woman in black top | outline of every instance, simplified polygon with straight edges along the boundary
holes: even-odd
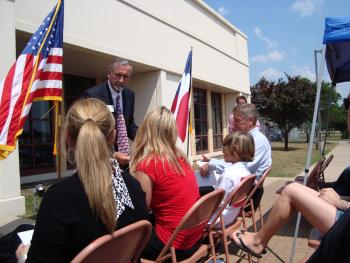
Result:
[[[100,218],[93,214],[89,206],[89,203],[82,184],[76,173],[69,178],[58,184],[51,186],[46,193],[40,208],[37,219],[34,233],[29,252],[27,262],[69,262],[85,247],[94,240],[101,236],[109,233]],[[145,202],[145,195],[141,188],[139,183],[129,174],[121,174],[132,201],[134,209],[126,206],[122,214],[118,217],[117,224],[117,229],[121,228],[139,220],[147,219],[147,212]]]
[[[114,118],[104,103],[96,99],[85,99],[75,102],[67,113],[65,127],[65,140],[69,150],[73,151],[75,157],[77,172],[64,181],[50,187],[44,197],[38,215],[32,241],[28,254],[27,263],[36,262],[69,262],[86,246],[94,240],[101,236],[139,220],[148,219],[148,215],[145,200],[145,195],[137,181],[129,174],[121,171],[116,160],[110,159],[112,155],[111,149],[115,136],[115,123]]]

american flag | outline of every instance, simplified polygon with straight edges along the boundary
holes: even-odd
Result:
[[[31,38],[21,54],[8,73],[0,83],[0,160],[6,158],[15,148],[17,137],[22,133],[24,124],[28,115],[33,101],[44,100],[51,100],[62,101],[62,79],[63,41],[63,22],[64,2],[60,0],[52,11],[51,11]]]
[[[185,69],[180,82],[172,104],[171,110],[174,114],[176,120],[178,135],[182,142],[185,140],[188,123],[189,110],[188,105],[189,107],[190,89],[191,85],[192,63],[192,51],[190,51],[187,60]]]

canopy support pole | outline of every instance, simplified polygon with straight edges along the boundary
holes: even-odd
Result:
[[[316,123],[317,118],[320,99],[321,88],[323,71],[324,70],[325,56],[325,46],[323,46],[322,51],[322,53],[320,65],[319,76],[317,80],[317,89],[316,98],[315,102],[313,115],[312,126],[308,148],[307,158],[305,168],[304,181],[303,181],[305,186],[306,185],[312,154],[313,141],[314,139]],[[299,211],[298,213],[296,225],[293,241],[291,252],[290,256],[289,263],[293,263],[293,259],[297,240],[299,228],[300,224],[301,214]]]
[[[324,148],[320,145],[322,145],[322,132],[321,111],[321,107],[319,107],[318,111],[317,128],[317,139],[318,137],[317,147],[320,147],[315,149],[319,149],[321,155],[322,153],[322,148]],[[316,81],[317,82],[319,77],[318,76],[318,58],[317,56],[319,53],[322,54],[322,49],[318,50],[314,50],[315,73]]]

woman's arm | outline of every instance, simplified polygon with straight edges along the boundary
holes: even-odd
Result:
[[[16,251],[16,253],[17,263],[24,263],[26,261],[27,257],[27,255],[30,245],[24,245],[22,242],[18,247]]]
[[[140,183],[142,188],[146,195],[146,203],[149,210],[150,208],[152,198],[153,182],[150,177],[146,174],[142,172],[136,171],[135,173],[135,177],[139,182]]]
[[[320,190],[320,198],[324,200],[334,206],[338,209],[343,210],[343,211],[349,209],[350,207],[350,202],[343,200],[341,198],[335,191],[333,188],[325,188]]]

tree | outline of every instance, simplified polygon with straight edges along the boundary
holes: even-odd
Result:
[[[327,123],[327,130],[338,130],[344,132],[346,129],[346,114],[345,110],[342,105],[337,104],[341,100],[341,96],[336,90],[332,88],[331,83],[327,82],[323,82],[322,84],[320,104],[321,112],[321,125],[322,129],[325,129]]]
[[[315,98],[315,84],[309,80],[298,76],[290,76],[286,74],[287,80],[280,79],[276,82],[267,81],[264,77],[258,83],[251,87],[251,91],[252,101],[256,106],[260,115],[267,119],[276,123],[281,132],[284,139],[284,149],[288,152],[288,133],[294,128],[298,127],[305,122],[311,119],[312,116]]]

